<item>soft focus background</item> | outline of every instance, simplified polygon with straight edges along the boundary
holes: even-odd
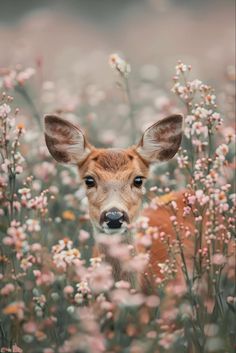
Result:
[[[18,353],[235,353],[236,340],[235,214],[236,210],[235,175],[235,6],[232,0],[63,0],[48,1],[0,0],[0,352]],[[135,245],[141,246],[145,253],[134,255],[131,247],[124,243],[124,237],[104,236],[100,240],[124,271],[136,277],[146,272],[149,249],[168,249],[168,254],[156,263],[155,283],[144,294],[140,289],[134,290],[128,281],[113,281],[110,265],[93,251],[94,240],[85,193],[84,182],[79,180],[76,167],[60,165],[54,161],[46,148],[43,131],[43,116],[47,113],[54,113],[80,124],[96,146],[127,146],[139,139],[144,129],[165,116],[179,112],[185,116],[181,149],[169,163],[153,164],[144,197],[144,207],[152,211],[164,208],[166,216],[152,218],[165,224],[170,223],[170,232],[150,225],[147,218],[141,217],[132,227]]]
[[[216,88],[223,89],[235,61],[235,43],[234,1],[160,0],[125,0],[115,1],[111,0],[63,1],[23,1],[1,1],[0,22],[0,66],[14,68],[19,63],[23,68],[31,66],[37,69],[37,75],[34,81],[37,94],[36,99],[41,96],[41,106],[37,103],[40,114],[58,109],[62,110],[71,110],[83,119],[85,115],[91,112],[97,114],[100,124],[101,138],[111,140],[114,132],[105,130],[113,127],[120,115],[125,115],[122,95],[119,90],[114,90],[114,76],[107,63],[109,54],[116,52],[122,54],[132,67],[130,79],[134,103],[138,103],[141,98],[157,100],[156,107],[152,108],[151,103],[140,118],[140,110],[135,114],[140,125],[148,124],[157,119],[158,105],[165,102],[158,101],[163,95],[163,91],[170,87],[174,66],[179,59],[193,66],[195,75],[200,75]],[[141,77],[145,84],[135,92],[135,84]],[[81,102],[87,98],[91,107],[83,108]],[[104,108],[99,109],[100,102]],[[124,131],[128,130],[126,124]],[[155,85],[155,89],[150,83]]]
[[[0,22],[0,35],[1,65],[28,64],[35,65],[38,60],[42,61],[43,73],[47,78],[62,77],[83,73],[95,74],[99,84],[109,84],[112,79],[104,58],[113,51],[121,51],[133,65],[153,64],[157,66],[162,76],[167,76],[171,67],[179,59],[190,61],[195,68],[201,71],[204,76],[208,75],[209,80],[217,82],[224,76],[225,66],[234,63],[234,1],[228,0],[224,1],[210,0],[206,1],[188,0],[102,0],[34,1],[11,1],[1,1]]]

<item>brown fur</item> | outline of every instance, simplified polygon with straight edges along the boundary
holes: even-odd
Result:
[[[194,233],[194,217],[192,216],[183,217],[184,201],[184,192],[176,192],[163,196],[168,199],[168,203],[159,204],[158,208],[155,210],[151,208],[148,208],[143,211],[143,215],[149,218],[149,226],[157,228],[159,233],[164,232],[169,239],[171,243],[176,240],[176,232],[169,217],[173,216],[173,212],[170,207],[169,204],[170,201],[175,201],[177,206],[177,210],[176,215],[178,224],[188,228],[193,235]],[[154,281],[157,277],[162,278],[161,269],[159,264],[165,262],[169,258],[168,253],[168,246],[159,239],[153,239],[152,246],[150,250],[149,275]],[[186,258],[190,260],[193,253],[193,244],[192,240],[188,239],[184,239],[184,251]],[[183,238],[182,233],[180,238]],[[183,273],[179,268],[180,272]],[[157,202],[158,205],[158,199]]]
[[[181,136],[182,116],[178,115],[173,115],[157,122],[146,130],[138,145],[125,149],[97,149],[89,144],[80,127],[56,116],[50,115],[45,117],[45,137],[48,148],[53,157],[59,162],[77,164],[81,178],[84,179],[89,176],[95,179],[95,186],[86,189],[89,207],[89,213],[92,222],[99,232],[103,231],[100,226],[100,218],[103,213],[114,207],[127,214],[127,217],[132,224],[141,209],[142,193],[143,189],[135,186],[134,181],[135,177],[140,176],[147,179],[150,162],[161,160],[167,160],[173,157],[177,151],[181,142]],[[154,241],[150,256],[150,263],[151,273],[155,272],[155,276],[159,274],[158,262],[163,262],[167,255],[167,249],[158,241]],[[165,210],[159,209],[155,216],[150,212],[151,225],[159,226],[169,231],[170,229],[169,213]]]
[[[82,179],[87,175],[94,176],[98,181],[98,185],[96,190],[87,190],[87,195],[89,202],[89,210],[91,219],[94,223],[98,224],[99,217],[102,212],[107,209],[107,205],[112,195],[117,195],[119,198],[120,207],[129,213],[129,218],[131,222],[134,220],[138,213],[141,206],[141,200],[142,190],[132,187],[132,183],[136,175],[140,175],[146,178],[148,174],[148,168],[141,158],[139,158],[132,148],[126,150],[104,149],[98,149],[94,150],[84,164],[79,167],[79,172]]]

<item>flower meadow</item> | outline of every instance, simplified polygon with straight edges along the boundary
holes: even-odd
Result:
[[[0,352],[54,353],[234,353],[236,348],[236,325],[235,220],[236,196],[234,187],[235,171],[234,100],[234,85],[235,75],[229,67],[224,91],[218,95],[213,88],[198,79],[194,79],[194,69],[181,62],[177,62],[172,84],[165,92],[159,90],[155,77],[155,67],[148,65],[133,80],[131,66],[117,54],[112,54],[109,60],[116,84],[108,91],[86,80],[79,86],[50,81],[38,82],[38,68],[25,68],[21,67],[0,69],[0,267]],[[140,132],[159,118],[178,111],[184,115],[183,140],[177,156],[170,162],[152,166],[146,187],[143,207],[155,211],[160,203],[170,211],[174,237],[149,225],[148,217],[141,216],[130,230],[131,243],[124,242],[121,235],[100,235],[99,241],[122,268],[133,275],[133,282],[123,278],[114,278],[110,264],[105,261],[102,254],[94,252],[94,240],[83,183],[79,179],[75,168],[57,164],[48,153],[43,137],[43,113],[53,112],[80,124],[86,131],[91,141],[98,147],[121,146],[125,147],[137,140]],[[148,265],[149,250],[155,237],[168,248],[168,257],[158,264],[161,273],[155,280],[155,285],[144,290],[135,281]],[[184,207],[179,209],[176,201],[169,196],[181,190]],[[139,243],[145,249],[141,254],[133,251]],[[177,215],[181,212],[181,220],[191,220],[187,228]],[[118,92],[119,98],[116,103],[114,91]]]

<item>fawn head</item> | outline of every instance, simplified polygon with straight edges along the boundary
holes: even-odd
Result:
[[[84,182],[89,205],[89,212],[92,223],[98,230],[109,234],[114,233],[121,233],[125,231],[129,223],[133,222],[138,214],[141,205],[145,179],[147,178],[150,164],[154,162],[169,160],[175,155],[179,148],[181,142],[182,132],[182,115],[172,115],[159,121],[147,129],[144,133],[139,143],[126,149],[107,148],[107,149],[96,148],[90,144],[80,127],[54,115],[47,115],[45,118],[45,137],[47,146],[49,151],[57,162],[73,164],[77,166],[81,178]]]

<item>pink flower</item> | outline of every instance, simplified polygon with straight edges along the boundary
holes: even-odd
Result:
[[[191,134],[194,135],[194,134],[198,135],[202,135],[206,138],[208,134],[208,129],[206,125],[205,127],[201,121],[196,121],[198,122],[193,123],[191,130]]]
[[[34,333],[36,331],[37,327],[36,323],[33,321],[30,321],[26,322],[23,326],[24,331],[28,333]]]
[[[37,243],[33,243],[31,246],[32,253],[33,252],[39,252],[43,249],[42,248],[41,244]]]
[[[151,295],[147,297],[145,302],[148,307],[153,308],[154,308],[160,305],[160,298],[158,296],[154,295]]]
[[[119,259],[120,261],[125,260],[129,258],[129,246],[128,248],[127,244],[117,244],[115,247],[111,246],[109,250],[109,254],[113,257]]]
[[[148,263],[149,257],[149,255],[144,253],[140,253],[128,261],[125,262],[123,266],[125,270],[132,272],[135,272],[140,273],[144,271]]]
[[[212,263],[215,265],[221,266],[225,264],[226,262],[226,257],[224,255],[220,254],[214,254],[212,257]]]
[[[56,175],[56,169],[54,164],[45,161],[35,166],[34,170],[36,177],[45,181],[46,182],[50,180],[50,178]]]
[[[20,347],[15,344],[14,344],[12,348],[12,352],[15,353],[23,353],[23,351]]]
[[[84,230],[80,230],[79,235],[79,241],[82,243],[86,242],[88,240],[90,236],[90,234],[86,231]]]
[[[188,202],[190,205],[194,205],[194,204],[196,200],[196,196],[195,195],[191,195],[189,196],[188,197]]]
[[[20,267],[25,271],[31,267],[32,267],[33,263],[35,260],[36,259],[32,256],[28,256],[28,257],[22,259],[20,263]]]
[[[139,238],[136,243],[147,248],[149,248],[152,244],[152,239],[151,235],[145,234]]]
[[[28,219],[26,222],[28,229],[29,232],[37,232],[41,230],[41,228],[38,220],[34,219]]]
[[[18,222],[14,220],[15,221],[12,221],[10,226],[7,231],[7,235],[9,236],[3,238],[3,242],[5,245],[14,246],[15,246],[16,249],[21,249],[23,245],[23,243],[26,239],[26,236],[24,227]]]
[[[22,71],[17,74],[16,79],[20,85],[24,85],[25,81],[29,80],[35,73],[35,69],[29,67]]]
[[[74,290],[74,289],[71,285],[67,285],[63,290],[64,294],[67,295],[73,294]]]
[[[216,154],[221,160],[225,160],[225,156],[228,154],[229,150],[228,146],[226,144],[222,144],[218,146],[216,150]]]
[[[205,195],[203,191],[204,190],[200,190],[200,189],[196,191],[195,194],[198,201],[201,206],[205,205],[209,200],[209,196]]]
[[[81,262],[80,257],[82,256],[77,248],[72,248],[73,243],[72,242],[72,241],[67,238],[65,238],[58,241],[60,242],[52,247],[53,259],[54,264],[55,263],[56,267],[61,268],[65,271],[68,266],[71,265],[80,266]]]
[[[15,286],[11,283],[7,284],[2,288],[0,292],[2,294],[0,295],[4,295],[6,296],[13,292],[15,290]]]
[[[8,173],[8,168],[9,168],[11,164],[10,159],[9,161],[6,157],[4,161],[1,165],[1,168],[4,173]]]
[[[6,118],[11,111],[11,107],[7,104],[5,103],[1,105],[0,106],[0,117],[2,118]]]
[[[132,294],[127,290],[123,289],[116,289],[111,292],[112,301],[115,303],[119,305],[130,306],[139,306],[143,304],[144,302],[144,298],[143,294],[140,293]]]
[[[178,75],[187,71],[187,65],[186,65],[180,61],[179,61],[175,68],[176,70],[176,75]]]
[[[114,282],[113,278],[112,277],[112,270],[110,266],[103,264],[99,265],[101,266],[95,268],[91,274],[89,278],[89,285],[92,291],[96,293],[99,293],[107,291],[113,286]]]
[[[38,286],[43,285],[49,286],[50,285],[55,282],[55,277],[54,273],[50,271],[46,271],[42,272],[38,270],[34,270],[33,273],[36,279],[36,283]]]
[[[115,287],[119,289],[129,289],[130,287],[130,283],[126,281],[120,280],[122,281],[119,281],[115,283]]]

